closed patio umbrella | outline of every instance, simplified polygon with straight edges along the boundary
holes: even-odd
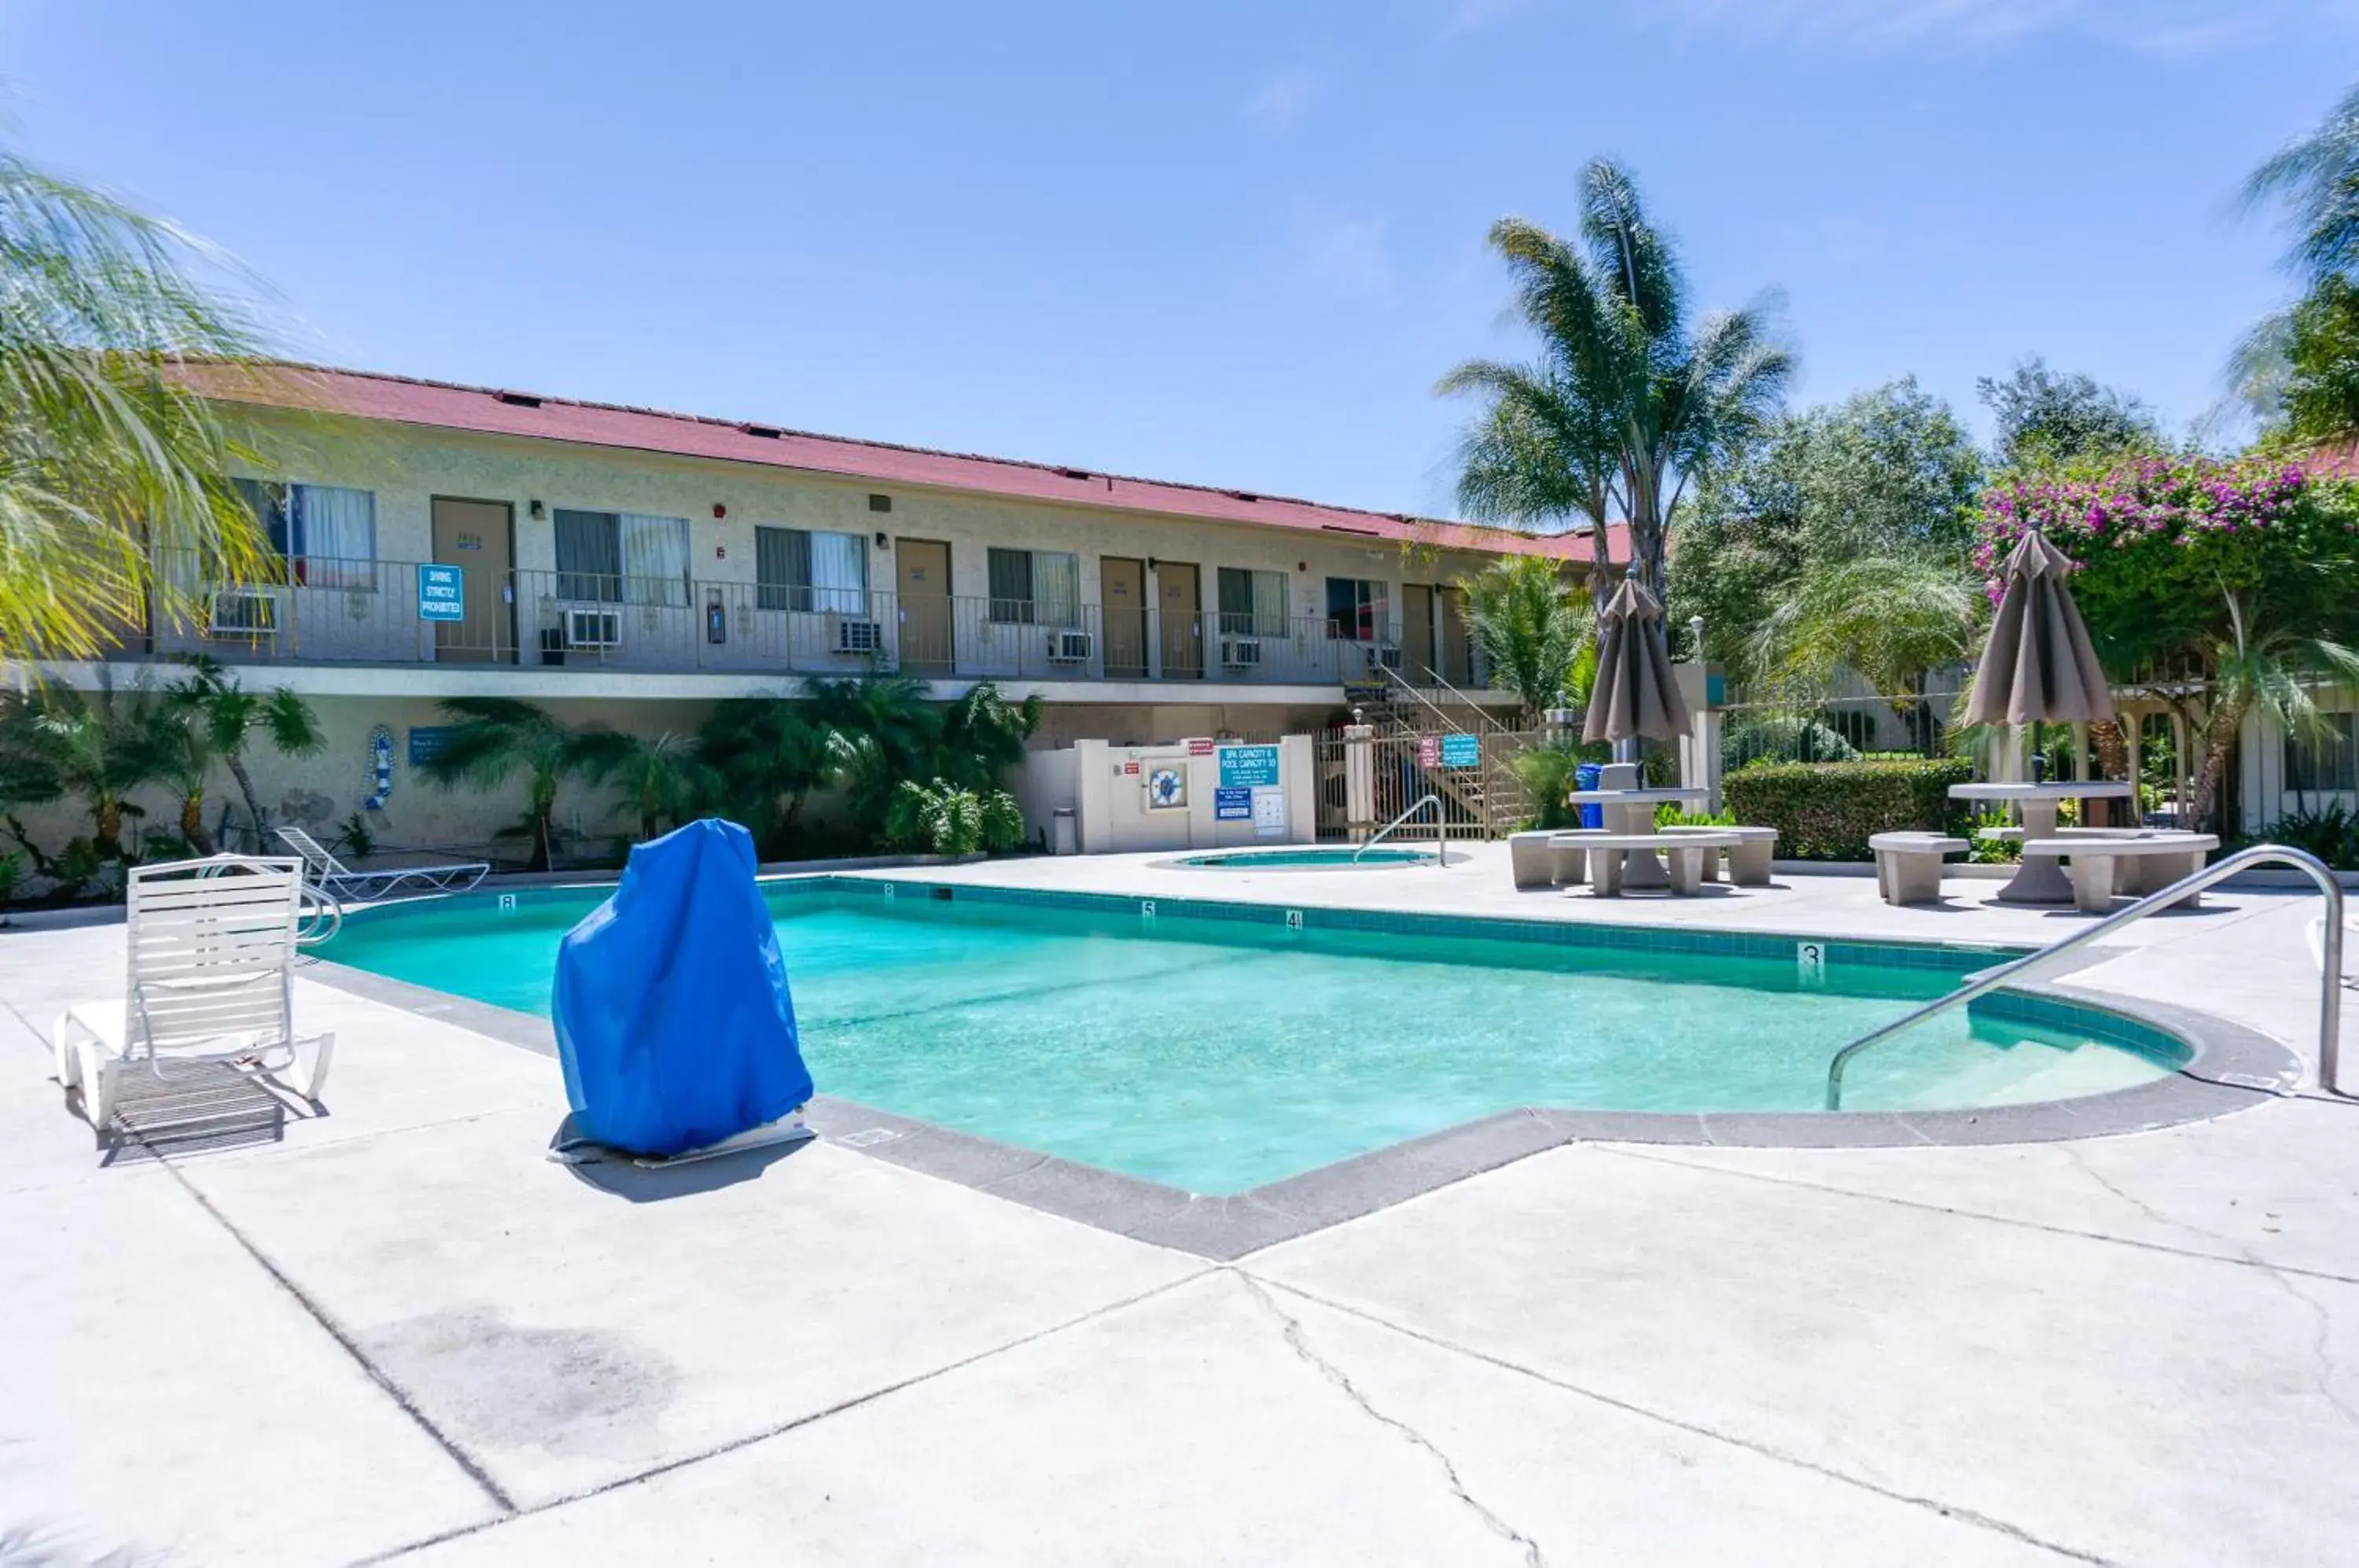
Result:
[[[1970,724],[2104,722],[2116,717],[2111,690],[2067,583],[2071,563],[2035,529],[2017,545],[2005,563],[2005,590],[1977,670],[1963,721]]]
[[[1623,582],[1603,613],[1598,662],[1583,731],[1583,741],[1634,742],[1641,738],[1666,740],[1685,734],[1691,721],[1670,665],[1660,603],[1634,577]]]

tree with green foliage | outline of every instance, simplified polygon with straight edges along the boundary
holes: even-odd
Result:
[[[537,705],[514,698],[462,697],[444,699],[440,705],[453,721],[438,750],[421,768],[427,778],[444,789],[498,788],[521,772],[527,780],[527,811],[515,830],[530,844],[527,870],[543,871],[552,868],[555,803],[565,779],[596,776],[614,746],[611,735],[574,731]]]
[[[191,237],[99,192],[41,172],[13,155],[0,153],[0,650],[51,658],[93,658],[125,626],[145,623],[152,599],[165,621],[194,619],[200,608],[194,583],[154,568],[159,558],[202,559],[214,580],[249,580],[266,570],[267,540],[227,476],[233,463],[260,461],[234,439],[183,372],[201,361],[218,387],[253,363],[261,341],[246,313],[203,280],[221,261]]]
[[[774,697],[728,699],[716,705],[699,735],[699,757],[714,777],[720,801],[752,832],[765,857],[781,857],[790,850],[806,799],[835,779],[839,766],[839,746],[833,732],[810,715],[807,705]]]
[[[202,854],[211,841],[202,825],[205,779],[216,760],[232,775],[247,812],[250,828],[259,845],[265,821],[258,795],[247,765],[248,751],[258,739],[284,757],[310,757],[324,749],[325,736],[316,714],[299,694],[282,685],[266,693],[250,691],[209,656],[189,658],[190,672],[166,689],[163,704],[182,727],[175,769],[184,792],[183,836]]]
[[[1492,681],[1516,692],[1527,728],[1547,710],[1563,704],[1582,654],[1593,650],[1593,617],[1568,590],[1555,561],[1539,557],[1517,556],[1502,558],[1460,582],[1466,597],[1466,623],[1490,670]]]
[[[1709,477],[1675,525],[1670,579],[1672,619],[1702,615],[1707,653],[1744,677],[1824,687],[1838,668],[1850,668],[1885,693],[1909,690],[1920,673],[1963,656],[1981,613],[1966,559],[1983,471],[1980,453],[1949,407],[1908,377],[1831,406],[1782,417],[1746,454]]]
[[[580,737],[585,772],[618,795],[625,811],[636,820],[639,841],[647,842],[698,816],[723,795],[723,783],[716,769],[704,759],[697,739],[669,731],[651,738],[605,731],[588,731]]]
[[[1010,702],[995,682],[982,680],[948,705],[941,728],[940,776],[965,788],[985,791],[995,789],[1006,771],[1022,761],[1030,737],[1038,728],[1045,710],[1044,699],[1036,691],[1018,702]]]
[[[2256,169],[2246,181],[2244,196],[2248,206],[2282,206],[2294,240],[2288,262],[2314,281],[2334,277],[2359,282],[2359,86],[2354,86],[2313,132],[2288,145]]]
[[[2316,130],[2282,149],[2249,176],[2244,193],[2246,208],[2280,208],[2293,240],[2285,263],[2306,284],[2306,292],[2293,306],[2265,318],[2241,343],[2231,361],[2228,376],[2235,396],[2256,417],[2265,436],[2303,448],[2359,438],[2359,87],[2353,87]]]
[[[1523,219],[1503,219],[1489,234],[1515,283],[1518,313],[1538,340],[1538,355],[1527,364],[1470,360],[1442,378],[1440,392],[1481,396],[1486,404],[1462,441],[1459,501],[1470,517],[1528,528],[1586,518],[1593,528],[1593,609],[1601,612],[1614,585],[1605,555],[1608,523],[1627,523],[1633,559],[1649,590],[1663,594],[1668,527],[1688,486],[1745,448],[1776,412],[1794,368],[1766,305],[1694,316],[1680,267],[1667,237],[1649,221],[1629,173],[1600,159],[1583,171],[1581,238],[1569,241]]]
[[[1021,811],[1011,794],[993,788],[976,791],[939,778],[928,784],[904,779],[896,786],[884,822],[885,841],[893,847],[952,855],[970,855],[979,850],[1000,852],[1020,847],[1025,836]]]
[[[106,681],[88,691],[60,686],[13,701],[0,719],[0,751],[10,758],[5,767],[19,790],[34,780],[52,794],[78,796],[88,809],[92,828],[89,844],[98,861],[112,863],[126,858],[122,840],[125,816],[141,814],[129,797],[168,775],[173,760],[170,729],[151,689],[142,685],[125,691]]]
[[[2152,408],[2136,397],[2103,385],[2085,374],[2053,372],[2038,355],[2018,364],[2005,378],[1981,377],[1976,382],[1979,397],[1992,410],[1996,427],[1993,451],[1997,466],[2006,469],[2037,469],[2076,461],[2156,451],[2163,442]]]
[[[2034,528],[2078,564],[2071,585],[2102,663],[2115,680],[2133,680],[2157,667],[2201,675],[2182,702],[2197,754],[2197,799],[2216,812],[2222,779],[2244,717],[2256,710],[2298,736],[2321,734],[2324,725],[2308,686],[2315,680],[2359,681],[2359,483],[2310,476],[2299,464],[2265,458],[2224,461],[2157,457],[2074,467],[1996,486],[1984,497],[1973,559],[1993,598],[2003,589],[1998,574],[2011,548]]]

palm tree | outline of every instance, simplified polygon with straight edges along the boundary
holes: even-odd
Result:
[[[438,752],[422,766],[426,776],[446,790],[463,785],[480,789],[498,788],[521,770],[527,781],[527,809],[520,825],[532,844],[527,869],[547,871],[551,866],[554,810],[560,784],[566,777],[594,773],[610,743],[572,731],[538,706],[516,699],[490,697],[446,698],[440,705],[455,720]]]
[[[194,612],[194,573],[158,572],[159,556],[202,560],[211,577],[244,581],[261,574],[267,549],[257,522],[226,476],[232,461],[259,462],[227,433],[187,372],[197,362],[216,383],[246,373],[260,343],[244,313],[198,283],[193,268],[217,260],[190,236],[98,192],[41,173],[13,155],[0,153],[0,648],[48,657],[87,658],[146,617],[152,594],[164,619],[188,619]]]
[[[766,852],[781,851],[794,833],[805,799],[834,779],[839,759],[832,731],[808,717],[802,706],[775,698],[728,699],[717,704],[701,732],[698,755],[713,774],[718,794],[754,833],[759,846]]]
[[[2353,87],[2311,135],[2291,143],[2259,167],[2247,180],[2244,192],[2246,204],[2285,203],[2297,238],[2288,260],[2315,281],[2339,276],[2359,281],[2359,86]]]
[[[181,722],[187,733],[181,762],[184,770],[193,769],[193,804],[199,824],[197,833],[187,832],[188,811],[184,809],[184,835],[196,846],[207,842],[201,828],[204,777],[212,761],[218,760],[231,774],[240,792],[257,845],[264,830],[264,817],[255,788],[246,764],[246,754],[257,736],[284,757],[310,757],[324,749],[325,736],[316,714],[299,695],[283,685],[265,693],[249,691],[209,656],[189,657],[190,673],[166,689],[165,704]]]
[[[1460,583],[1466,595],[1468,625],[1495,677],[1518,694],[1527,728],[1547,710],[1560,705],[1584,649],[1592,647],[1592,619],[1576,607],[1552,560],[1521,556],[1501,559]]]
[[[1023,761],[1028,739],[1038,727],[1044,710],[1043,699],[1036,691],[1019,702],[1010,702],[995,681],[982,680],[949,705],[942,725],[939,776],[964,788],[985,792],[995,789],[1003,772]]]
[[[669,825],[675,826],[698,815],[722,790],[716,771],[702,759],[697,740],[669,731],[652,739],[595,730],[580,736],[585,770],[619,792],[625,808],[637,818],[641,842],[654,839]]]
[[[922,678],[898,674],[874,674],[809,682],[810,718],[831,733],[835,773],[843,784],[858,820],[873,828],[882,825],[897,784],[905,780],[925,781],[936,777],[943,732],[941,706],[929,700],[928,684]]]
[[[1913,691],[1925,672],[1967,657],[1987,605],[1978,583],[1959,561],[1929,550],[1812,561],[1779,598],[1750,638],[1747,663],[1773,682],[1821,691],[1829,690],[1838,671],[1847,668],[1864,678],[1878,694]]]
[[[1793,373],[1793,358],[1775,339],[1769,310],[1761,305],[1690,319],[1683,278],[1666,237],[1647,220],[1631,176],[1609,160],[1596,160],[1583,171],[1582,240],[1570,242],[1522,219],[1501,219],[1488,237],[1515,278],[1518,311],[1539,340],[1539,357],[1526,365],[1472,360],[1443,377],[1440,391],[1485,395],[1490,403],[1463,442],[1460,502],[1471,517],[1525,525],[1585,517],[1596,530],[1593,602],[1600,610],[1614,586],[1604,568],[1607,524],[1627,522],[1634,561],[1649,589],[1663,595],[1666,528],[1691,480],[1752,441],[1777,409]]]
[[[8,771],[40,779],[60,792],[80,796],[88,806],[93,828],[91,844],[101,860],[125,859],[122,839],[124,816],[137,811],[127,797],[170,772],[173,753],[150,691],[142,687],[120,693],[108,682],[89,692],[60,688],[13,707],[0,746],[16,760]]]

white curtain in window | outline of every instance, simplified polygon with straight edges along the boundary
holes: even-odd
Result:
[[[810,572],[814,609],[850,615],[864,615],[866,609],[865,541],[861,536],[845,533],[813,531],[810,536]]]
[[[1253,616],[1256,636],[1282,638],[1288,632],[1288,578],[1286,572],[1256,572],[1252,574]]]
[[[625,603],[685,606],[689,602],[688,562],[688,524],[684,518],[623,513],[617,517]]]
[[[1079,558],[1073,552],[1035,551],[1033,557],[1033,588],[1038,624],[1060,627],[1076,627],[1081,626]]]
[[[308,484],[289,486],[294,538],[303,563],[299,580],[310,587],[366,589],[375,587],[375,499],[372,491]]]

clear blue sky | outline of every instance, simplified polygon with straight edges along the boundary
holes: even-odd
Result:
[[[315,0],[14,0],[0,10],[0,62],[22,144],[35,158],[125,193],[225,245],[273,285],[295,349],[336,363],[1399,509],[1447,512],[1454,408],[1430,387],[1459,357],[1516,352],[1484,231],[1505,212],[1570,227],[1577,169],[1597,153],[1631,163],[1708,306],[1781,287],[1810,403],[1911,373],[1983,426],[1973,381],[2033,352],[2138,392],[2177,425],[2212,404],[2234,338],[2286,294],[2277,233],[2231,210],[2242,174],[2359,79],[2359,10],[2347,0],[1657,0],[1612,5],[1521,0],[976,5]]]

